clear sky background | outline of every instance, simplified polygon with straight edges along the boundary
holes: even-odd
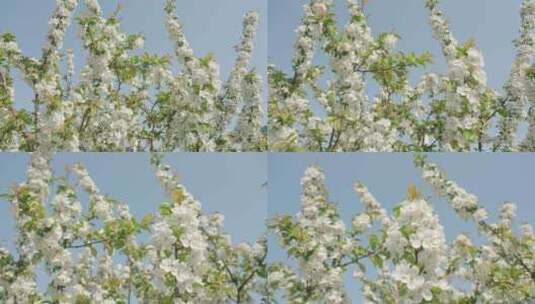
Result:
[[[350,225],[351,217],[362,210],[360,201],[353,189],[354,182],[358,180],[364,183],[387,211],[391,212],[392,208],[406,198],[407,188],[410,184],[415,184],[425,197],[429,198],[445,229],[447,240],[452,241],[459,233],[466,233],[476,241],[482,240],[472,223],[461,221],[446,201],[438,198],[420,176],[420,170],[414,167],[412,154],[394,153],[301,153],[299,154],[270,154],[268,159],[269,167],[269,217],[279,214],[289,214],[294,215],[300,210],[300,180],[307,166],[317,163],[324,171],[331,201],[338,205],[346,226]],[[517,224],[528,223],[535,225],[535,189],[532,184],[535,179],[535,156],[528,154],[477,153],[447,154],[437,154],[429,155],[429,159],[445,169],[449,177],[470,192],[478,196],[482,205],[486,208],[492,220],[496,219],[500,205],[506,201],[516,202],[518,208]],[[351,271],[346,274],[346,285],[354,303],[359,303],[361,296],[360,286],[351,277]],[[286,255],[277,244],[276,238],[270,235],[270,259],[287,261]]]
[[[209,53],[214,53],[221,68],[222,79],[227,79],[236,57],[234,47],[240,40],[242,28],[242,18],[249,10],[256,10],[260,15],[260,20],[251,67],[255,67],[266,81],[267,47],[267,2],[263,0],[206,0],[184,1],[177,0],[177,13],[189,41],[197,56],[203,56]],[[2,0],[0,4],[0,32],[11,32],[16,35],[19,46],[25,55],[36,57],[41,57],[41,49],[44,42],[48,28],[48,20],[55,6],[55,0]],[[146,38],[146,51],[156,54],[173,54],[173,48],[165,28],[164,0],[101,0],[100,3],[106,16],[114,12],[119,4],[124,8],[120,14],[122,29],[129,33],[143,33]],[[75,63],[78,71],[84,64],[84,55],[78,36],[78,25],[74,23],[69,29],[63,48],[72,48],[76,54]],[[31,91],[21,81],[17,81],[15,88],[16,94],[17,106],[28,107],[32,96]],[[78,14],[84,6],[81,0],[76,14]]]
[[[450,22],[451,29],[458,40],[463,42],[470,38],[475,39],[485,58],[486,68],[489,80],[489,84],[492,88],[501,89],[508,75],[515,54],[512,40],[517,38],[520,25],[519,13],[521,0],[498,1],[494,0],[444,0],[439,2],[441,8]],[[405,52],[413,51],[419,53],[428,50],[434,55],[434,64],[425,71],[439,72],[444,71],[445,63],[439,44],[433,37],[428,21],[428,11],[425,7],[425,0],[370,0],[365,11],[369,17],[368,21],[374,35],[383,32],[389,32],[393,31],[401,35],[401,39],[398,43],[398,49]],[[299,26],[302,15],[302,5],[310,2],[306,0],[289,1],[285,0],[269,0],[269,31],[268,35],[269,43],[269,61],[277,65],[287,72],[291,72],[291,60],[293,56],[293,46],[296,38],[295,29]],[[336,13],[339,26],[344,26],[349,18],[345,0],[334,0]],[[319,55],[314,62],[324,64],[328,62],[326,56]],[[373,87],[369,94],[374,92]]]

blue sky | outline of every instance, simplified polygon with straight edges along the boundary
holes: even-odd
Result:
[[[354,182],[358,180],[364,183],[384,207],[389,211],[406,197],[407,187],[411,184],[415,184],[425,197],[429,198],[444,227],[447,239],[451,241],[460,233],[466,233],[476,240],[481,240],[473,224],[458,219],[450,206],[443,200],[434,195],[432,190],[420,177],[420,171],[414,167],[412,154],[396,153],[315,153],[285,154],[269,154],[269,217],[279,214],[296,214],[300,207],[300,180],[308,165],[317,164],[324,169],[331,200],[338,205],[346,225],[350,225],[350,218],[362,209],[360,203],[353,189]],[[535,177],[535,157],[529,154],[476,153],[438,154],[429,155],[429,159],[441,166],[452,180],[479,197],[481,203],[488,211],[491,219],[495,219],[500,205],[506,201],[516,202],[518,208],[517,223],[530,223],[535,226],[535,206],[533,202],[535,191],[533,184]],[[286,255],[276,243],[276,239],[270,235],[270,259],[287,261]],[[346,284],[354,302],[358,303],[361,295],[359,285],[347,273]]]
[[[234,46],[239,42],[242,28],[242,17],[247,11],[254,10],[260,14],[260,21],[252,60],[252,64],[266,80],[267,48],[267,2],[263,0],[234,0],[230,1],[214,0],[197,0],[193,1],[176,1],[177,7],[177,13],[188,39],[196,54],[202,56],[213,52],[221,68],[221,74],[226,79],[234,63],[235,57]],[[55,0],[3,0],[0,6],[0,32],[11,32],[16,35],[19,46],[26,55],[40,57],[42,48],[48,27],[48,20],[55,6]],[[122,30],[131,33],[145,33],[146,41],[145,45],[148,52],[159,54],[173,54],[173,49],[165,28],[165,22],[163,8],[165,0],[108,0],[100,2],[106,16],[115,11],[119,3],[123,8],[120,15],[122,22]],[[73,24],[69,29],[63,48],[72,48],[75,53],[77,70],[83,65],[83,53],[77,33],[77,25]],[[27,107],[32,94],[25,85],[18,81],[16,85],[16,98],[18,106]],[[84,5],[80,4],[77,13]]]
[[[485,58],[490,87],[500,89],[508,75],[514,56],[514,51],[512,40],[517,38],[520,24],[519,12],[521,0],[498,1],[494,0],[442,0],[439,4],[450,22],[452,31],[460,42],[474,37]],[[428,13],[423,0],[407,0],[403,1],[387,0],[370,0],[365,11],[369,18],[369,24],[374,34],[393,31],[402,36],[398,44],[399,49],[405,52],[412,51],[419,53],[429,49],[434,55],[435,60],[429,71],[444,71],[444,61],[438,42],[433,39],[431,29],[428,23]],[[291,59],[293,55],[293,45],[295,41],[295,29],[299,26],[302,13],[302,6],[310,1],[304,0],[293,1],[281,0],[269,0],[269,31],[268,35],[269,43],[268,49],[269,61],[289,72],[291,71]],[[348,14],[344,0],[334,0],[335,6],[335,12],[338,17],[339,26],[343,26],[347,21]],[[326,56],[320,56],[316,59],[316,63],[326,63]]]

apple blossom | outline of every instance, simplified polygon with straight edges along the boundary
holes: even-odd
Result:
[[[407,197],[394,207],[391,213],[387,212],[362,183],[356,183],[354,188],[364,208],[352,218],[352,229],[345,229],[336,205],[330,203],[323,173],[317,165],[309,167],[302,178],[301,210],[295,217],[284,215],[273,218],[270,227],[278,238],[280,247],[292,261],[274,261],[270,267],[269,284],[286,303],[344,303],[349,302],[346,292],[350,287],[341,279],[347,271],[353,271],[353,279],[359,281],[362,287],[362,299],[351,299],[355,302],[372,303],[529,303],[535,299],[535,263],[533,253],[535,241],[532,227],[527,224],[520,226],[520,234],[513,228],[516,206],[506,202],[500,210],[498,223],[489,223],[486,212],[475,197],[452,181],[448,180],[438,167],[418,154],[415,158],[416,165],[423,169],[423,178],[435,188],[438,194],[447,198],[462,219],[472,219],[486,239],[476,243],[463,234],[448,242],[442,224],[431,203],[421,195],[414,186],[409,186]]]
[[[85,7],[77,17],[79,35],[86,60],[79,70],[75,70],[73,50],[62,50],[63,40],[78,4],[76,0],[60,0],[49,22],[47,38],[41,59],[24,56],[18,47],[15,36],[9,33],[0,34],[0,150],[23,151],[37,151],[39,146],[48,145],[56,151],[261,151],[267,149],[262,102],[262,82],[257,72],[250,68],[256,29],[259,19],[257,12],[249,12],[244,17],[242,39],[236,48],[237,58],[228,81],[223,82],[220,78],[218,65],[212,55],[197,57],[189,44],[175,11],[175,1],[165,1],[165,24],[174,48],[175,57],[180,68],[177,73],[171,55],[154,55],[143,51],[144,37],[137,34],[129,34],[122,31],[118,11],[106,18],[98,0],[84,0]],[[16,69],[35,94],[33,110],[18,109],[12,75]],[[62,71],[62,61],[65,62],[66,71]]]
[[[86,168],[81,163],[68,167],[66,173],[74,173],[74,177],[53,175],[50,166],[50,154],[33,153],[28,169],[27,180],[13,187],[10,193],[3,196],[10,204],[16,225],[16,252],[0,247],[0,302],[5,303],[129,303],[136,301],[146,303],[252,303],[257,299],[267,297],[267,244],[262,236],[255,244],[233,243],[223,227],[223,216],[219,214],[204,214],[201,205],[178,181],[178,177],[155,156],[152,161],[156,170],[156,176],[166,191],[169,201],[161,204],[157,213],[147,215],[140,219],[131,214],[127,204],[102,194]],[[39,288],[36,279],[38,274],[47,288]]]
[[[483,53],[472,39],[462,43],[457,40],[437,0],[422,1],[429,12],[429,24],[446,60],[447,69],[439,75],[425,71],[421,81],[412,85],[411,77],[417,68],[425,68],[434,57],[428,52],[422,54],[406,53],[396,50],[396,42],[400,37],[393,33],[381,33],[373,34],[364,11],[365,1],[346,0],[350,18],[341,29],[333,12],[333,1],[310,0],[303,8],[304,13],[297,31],[292,70],[288,73],[271,64],[268,73],[270,86],[268,134],[270,151],[371,151],[531,151],[534,144],[535,117],[530,105],[532,81],[533,37],[535,12],[533,0],[522,0],[520,36],[515,42],[517,53],[510,75],[501,92],[488,86]],[[517,141],[521,123],[530,125],[524,138]],[[322,64],[314,65],[316,52],[322,52],[327,58]],[[315,114],[314,102],[320,106],[322,115]],[[377,88],[375,96],[369,96],[369,87]]]

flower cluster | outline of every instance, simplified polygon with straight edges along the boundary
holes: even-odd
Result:
[[[505,110],[507,114],[503,117],[499,124],[500,132],[497,145],[505,150],[513,150],[515,137],[519,123],[526,116],[525,109],[527,103],[532,97],[529,91],[530,83],[531,65],[535,52],[535,38],[533,31],[535,28],[535,1],[523,1],[521,9],[521,24],[520,37],[516,40],[517,54],[512,67],[508,81],[505,87],[508,94],[509,99],[505,100]],[[521,144],[521,150],[529,151],[533,151],[535,147],[533,140],[533,125],[534,127],[533,113],[530,112],[528,120],[530,127],[527,135]]]
[[[341,220],[339,215],[333,205],[328,202],[327,191],[324,182],[324,175],[320,169],[314,166],[307,169],[301,183],[303,189],[302,200],[302,208],[294,222],[290,216],[284,216],[273,220],[272,229],[280,236],[282,245],[288,250],[289,256],[295,259],[299,268],[296,272],[288,268],[274,269],[269,276],[281,277],[288,301],[292,303],[309,303],[324,299],[328,303],[347,303],[348,299],[345,293],[343,283],[343,274],[346,268],[342,263],[347,251],[351,249],[351,242],[346,237],[346,228]]]
[[[288,303],[348,303],[345,275],[348,271],[353,271],[353,278],[362,285],[363,303],[527,303],[535,299],[535,237],[532,226],[525,224],[518,229],[513,226],[517,206],[507,201],[499,210],[499,220],[495,223],[489,222],[485,211],[474,196],[446,177],[440,169],[421,156],[416,156],[415,164],[422,168],[424,180],[430,183],[440,196],[445,195],[461,218],[472,220],[487,239],[476,244],[462,233],[451,242],[447,240],[443,227],[428,200],[423,198],[414,186],[409,186],[407,197],[393,208],[389,214],[362,183],[356,183],[354,188],[363,206],[362,211],[353,216],[350,226],[346,227],[341,219],[336,206],[329,201],[323,173],[319,167],[313,166],[307,169],[302,180],[301,211],[295,216],[279,216],[273,219],[270,229],[277,235],[281,247],[293,261],[275,263],[270,267],[269,284]]]
[[[178,73],[170,55],[155,55],[143,52],[144,37],[137,34],[128,34],[121,31],[118,13],[105,17],[97,0],[84,0],[84,9],[76,19],[86,60],[85,66],[75,69],[72,50],[63,50],[62,42],[78,3],[73,0],[60,0],[52,16],[42,58],[38,59],[24,56],[18,47],[14,35],[7,33],[0,35],[0,150],[21,151],[37,151],[43,144],[57,151],[262,151],[267,148],[262,105],[262,82],[257,72],[250,68],[250,61],[254,47],[255,32],[259,19],[257,12],[248,12],[244,18],[242,38],[238,46],[236,63],[227,82],[220,81],[219,66],[212,55],[200,58],[195,56],[176,16],[174,0],[165,1],[166,25],[180,69]],[[19,108],[15,101],[13,74],[16,69],[35,93],[33,111]]]
[[[271,65],[268,72],[270,86],[269,109],[269,148],[278,151],[516,151],[532,151],[535,126],[533,116],[532,105],[528,105],[532,88],[532,61],[534,53],[535,1],[524,0],[522,4],[520,37],[515,42],[517,55],[502,94],[488,87],[483,55],[472,40],[462,43],[458,42],[451,31],[437,0],[426,0],[425,4],[429,12],[429,23],[436,39],[440,45],[447,63],[447,71],[441,75],[430,73],[424,75],[419,83],[413,84],[409,81],[413,71],[430,63],[432,56],[428,53],[416,54],[397,51],[395,46],[399,36],[393,33],[382,33],[373,35],[364,12],[365,1],[347,0],[349,20],[343,28],[338,28],[336,18],[332,12],[333,2],[325,0],[312,0],[304,8],[304,16],[297,32],[292,74],[288,74]],[[313,65],[313,59],[317,48],[329,58],[326,65]],[[524,139],[515,140],[520,124],[531,125]],[[368,86],[378,89],[374,97],[368,96]],[[313,110],[312,101],[322,108],[322,115]]]
[[[252,303],[266,294],[267,278],[267,244],[263,237],[253,244],[244,243],[234,244],[223,228],[223,216],[219,214],[204,214],[200,204],[179,182],[168,166],[162,165],[158,156],[153,159],[157,177],[169,196],[169,202],[162,203],[157,214],[149,214],[138,220],[130,213],[128,205],[101,193],[96,184],[82,164],[77,164],[67,169],[72,174],[54,178],[49,165],[49,157],[41,153],[34,153],[28,168],[28,176],[25,182],[13,187],[12,192],[3,196],[10,203],[17,228],[16,243],[16,253],[0,247],[0,303],[129,303],[136,301],[147,303]],[[36,278],[37,274],[47,284],[46,288],[39,287]]]
[[[309,167],[302,178],[301,208],[296,216],[284,215],[271,218],[268,227],[278,239],[281,248],[287,253],[289,261],[267,261],[268,245],[266,237],[261,237],[253,244],[232,242],[230,235],[224,232],[222,214],[204,214],[201,205],[184,187],[169,166],[163,165],[158,154],[152,158],[157,178],[170,200],[161,204],[156,212],[138,219],[130,213],[128,205],[103,194],[87,170],[80,164],[68,167],[66,176],[54,176],[50,168],[50,156],[41,152],[32,155],[25,181],[13,187],[10,193],[1,197],[10,203],[16,228],[15,246],[16,252],[0,247],[0,301],[8,303],[50,302],[55,303],[127,303],[131,301],[173,303],[273,303],[281,298],[290,303],[349,303],[347,273],[352,271],[354,280],[360,282],[365,303],[525,303],[535,300],[535,236],[531,224],[515,225],[516,205],[506,201],[500,208],[496,221],[492,222],[476,196],[449,179],[439,167],[421,156],[415,156],[415,165],[422,169],[422,176],[440,196],[447,200],[461,219],[473,222],[484,239],[473,242],[465,233],[448,239],[429,199],[424,198],[413,185],[409,187],[407,196],[388,213],[364,184],[357,182],[353,187],[362,204],[362,210],[351,217],[351,222],[347,226],[336,205],[330,201],[323,171],[316,165]],[[48,286],[45,291],[36,280],[38,273]]]

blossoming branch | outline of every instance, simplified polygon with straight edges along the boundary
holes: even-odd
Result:
[[[252,303],[266,294],[267,278],[266,268],[267,246],[266,239],[261,236],[255,244],[241,243],[235,244],[223,228],[223,214],[204,214],[200,203],[179,183],[179,179],[156,155],[152,160],[158,181],[167,193],[168,201],[161,204],[157,212],[138,219],[130,213],[129,206],[102,193],[83,165],[77,164],[68,168],[68,175],[55,177],[50,168],[50,159],[46,154],[34,153],[28,166],[27,181],[16,185],[3,198],[9,202],[16,227],[15,241],[16,253],[0,245],[0,302],[5,303],[155,303]],[[44,280],[46,288],[39,286]]]
[[[212,55],[197,57],[187,41],[175,12],[175,1],[167,0],[165,6],[166,26],[175,49],[175,57],[180,66],[180,72],[172,72],[172,55],[161,56],[138,52],[143,48],[144,37],[136,34],[128,34],[121,31],[117,12],[105,18],[97,0],[84,0],[85,8],[76,19],[82,44],[87,60],[76,76],[72,50],[62,50],[63,39],[79,2],[75,0],[58,0],[56,8],[50,20],[47,38],[40,58],[27,57],[20,51],[14,35],[7,33],[0,35],[0,150],[17,151],[35,151],[39,145],[49,145],[58,151],[264,151],[267,147],[262,104],[262,81],[259,74],[250,65],[256,30],[259,19],[257,12],[248,12],[244,18],[242,39],[236,47],[237,59],[227,82],[220,80],[219,67]],[[25,82],[34,91],[33,110],[16,108],[13,74],[15,70],[21,74]],[[62,72],[62,62],[67,68]]]
[[[400,37],[393,33],[373,34],[364,11],[366,1],[346,0],[350,19],[343,28],[338,28],[336,17],[333,12],[333,0],[311,0],[304,8],[303,23],[298,27],[292,69],[288,74],[272,64],[269,68],[270,97],[269,102],[269,145],[272,150],[283,151],[535,151],[534,69],[532,63],[535,50],[535,0],[523,0],[520,12],[521,22],[519,35],[514,44],[517,53],[508,78],[501,91],[488,87],[483,55],[472,39],[462,43],[455,38],[437,0],[426,0],[425,5],[429,12],[429,24],[447,62],[447,70],[442,74],[426,73],[417,84],[411,83],[411,74],[418,68],[424,68],[433,60],[429,51],[419,54],[396,51],[396,43]],[[323,52],[329,58],[326,64],[312,64],[317,51]],[[376,95],[370,97],[368,88],[370,84],[378,87]],[[312,103],[319,104],[324,115],[313,110]]]
[[[505,202],[500,209],[497,222],[492,222],[477,197],[447,178],[444,172],[421,156],[415,156],[416,167],[422,168],[422,178],[433,187],[439,196],[446,198],[461,219],[472,221],[485,240],[474,242],[465,234],[457,235],[451,242],[447,240],[443,225],[428,199],[424,198],[414,186],[409,186],[407,196],[388,213],[364,184],[356,182],[354,188],[362,205],[362,211],[353,216],[350,224],[346,225],[336,205],[330,201],[323,171],[317,166],[312,166],[307,169],[301,181],[302,190],[300,211],[296,216],[281,215],[271,219],[270,228],[278,238],[281,249],[291,261],[277,262],[270,264],[269,286],[279,292],[285,303],[351,303],[348,293],[349,284],[346,273],[352,271],[354,282],[359,282],[362,287],[362,298],[352,300],[365,303],[531,303],[535,298],[535,235],[531,224],[515,225],[516,206],[510,202]]]

